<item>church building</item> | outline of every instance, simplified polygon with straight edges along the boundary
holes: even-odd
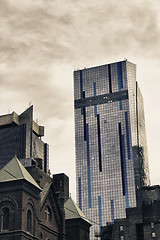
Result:
[[[49,240],[61,240],[65,239],[64,211],[60,207],[54,191],[53,183],[49,177],[50,181],[46,181],[44,187],[40,187],[37,183],[25,168],[15,156],[11,161],[0,170],[0,239],[3,240],[34,240],[42,239]]]

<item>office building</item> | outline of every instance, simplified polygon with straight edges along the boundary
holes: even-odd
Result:
[[[48,155],[45,151],[45,143],[42,142],[41,138],[44,134],[44,127],[40,126],[33,121],[33,107],[31,107],[19,116],[15,112],[0,117],[0,161],[1,165],[0,174],[0,239],[6,240],[45,239],[59,240],[70,239],[74,240],[83,239],[89,240],[89,231],[91,224],[71,198],[69,198],[69,177],[63,173],[56,174],[51,177],[47,170],[48,168]],[[19,156],[21,161],[16,157]]]
[[[101,229],[101,233],[99,237],[101,237],[101,240],[123,240],[127,239],[138,240],[154,240],[152,239],[160,240],[160,220],[159,222],[160,216],[160,188],[159,184],[154,186],[147,186],[142,189],[142,206],[140,207],[131,208],[127,209],[126,214],[126,218],[114,220],[116,221],[112,224],[107,225],[109,226],[103,226]]]
[[[37,124],[33,119],[33,106],[32,106],[22,113],[23,114],[18,115],[14,112],[10,114],[0,116],[0,168],[4,167],[12,158],[16,155],[21,162],[25,167],[37,164],[42,170],[48,173],[49,167],[49,148],[48,144],[44,143],[41,139],[44,135],[44,127]]]
[[[136,65],[126,60],[120,62],[74,71],[74,92],[75,124],[75,138],[76,160],[76,178],[77,202],[80,208],[91,222],[94,226],[91,229],[91,240],[93,240],[95,232],[99,231],[100,227],[108,222],[112,222],[118,218],[124,218],[126,215],[125,208],[134,207],[141,205],[141,194],[140,189],[142,186],[150,184],[149,175],[147,149],[143,101],[142,95],[136,80]]]

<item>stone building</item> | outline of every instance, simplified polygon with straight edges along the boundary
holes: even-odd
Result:
[[[66,240],[89,240],[90,238],[89,234],[91,225],[90,221],[88,220],[80,209],[72,199],[71,197],[65,202],[64,206],[65,210],[66,228]]]
[[[73,236],[72,240],[76,240],[80,239],[87,240],[89,239],[89,232],[90,224],[79,209],[78,211],[80,214],[74,218],[66,212],[66,220],[65,217],[65,213],[64,202],[70,202],[69,193],[69,178],[64,173],[56,174],[50,177],[49,171],[49,146],[40,139],[44,134],[44,127],[39,125],[33,121],[33,105],[19,116],[14,112],[11,114],[0,116],[0,240],[68,240],[69,234]],[[75,203],[69,207],[68,205],[67,211],[73,211],[73,206],[78,209]]]
[[[51,240],[61,240],[65,239],[65,226],[64,209],[60,207],[54,190],[52,179],[46,174],[35,166],[33,166],[32,171],[32,175],[36,176],[37,182],[33,178],[16,157],[14,157],[4,168],[0,170],[0,240],[25,240],[32,239],[36,240],[40,239]],[[38,179],[39,177],[39,183],[37,185]]]
[[[65,220],[65,232],[66,240],[89,240],[90,238],[90,230],[91,224],[90,222],[83,213],[77,205],[69,195],[69,178],[63,173],[59,174],[57,174],[53,175],[53,180],[55,192],[58,199],[62,195],[64,200]]]

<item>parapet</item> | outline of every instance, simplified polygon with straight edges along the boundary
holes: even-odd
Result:
[[[11,114],[8,114],[0,116],[0,128],[3,128],[14,125],[14,126],[16,125],[18,126],[24,124],[28,124],[28,123],[32,126],[32,130],[40,137],[44,136],[44,126],[39,126],[33,119],[33,106],[31,106],[20,115],[19,115],[13,111]]]

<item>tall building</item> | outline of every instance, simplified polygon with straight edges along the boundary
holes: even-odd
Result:
[[[76,168],[76,175],[77,201],[81,210],[83,211],[85,215],[95,223],[91,230],[91,239],[94,239],[94,232],[99,231],[99,227],[118,218],[125,218],[125,208],[134,207],[140,204],[140,187],[150,184],[149,175],[147,149],[145,127],[143,100],[136,78],[136,65],[126,60],[120,62],[74,71],[75,129]]]
[[[49,169],[49,148],[48,144],[44,143],[41,139],[44,135],[44,127],[37,124],[33,119],[33,106],[32,106],[22,113],[23,114],[18,115],[14,112],[10,114],[0,116],[0,169],[3,167],[16,155],[21,162],[25,167],[38,164],[39,167],[47,173]]]
[[[32,106],[19,116],[14,112],[11,114],[0,116],[0,239],[7,240],[29,240],[48,239],[57,240],[74,240],[83,239],[89,240],[89,231],[91,224],[78,207],[69,196],[69,177],[63,173],[56,174],[51,177],[47,170],[48,170],[48,152],[44,149],[48,149],[40,138],[44,135],[44,127],[40,126],[33,121],[33,108]],[[21,160],[17,159],[17,155]]]

